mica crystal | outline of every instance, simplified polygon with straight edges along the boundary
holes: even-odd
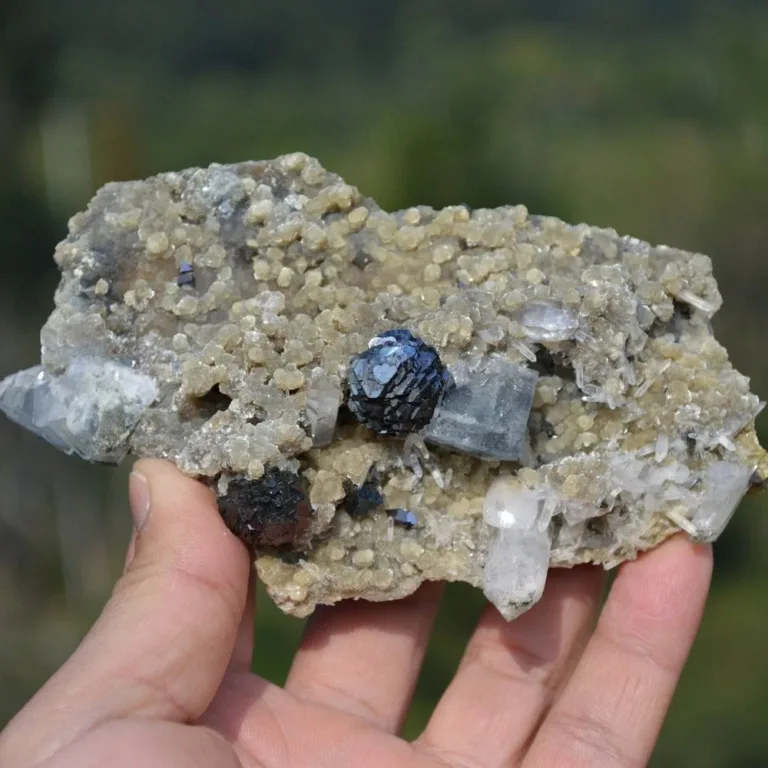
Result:
[[[388,600],[411,594],[424,580],[462,580],[480,587],[508,619],[539,600],[549,568],[591,563],[612,567],[680,532],[708,542],[720,535],[746,490],[768,478],[768,461],[755,436],[754,419],[763,406],[713,335],[710,320],[722,303],[708,257],[619,235],[615,231],[531,214],[522,205],[470,211],[465,205],[388,212],[304,153],[267,161],[211,166],[104,186],[85,211],[74,216],[54,256],[62,275],[52,314],[41,331],[42,363],[0,382],[0,409],[57,447],[92,461],[116,463],[128,453],[166,458],[215,489],[225,523],[252,548],[259,575],[279,607],[297,616],[345,598]]]

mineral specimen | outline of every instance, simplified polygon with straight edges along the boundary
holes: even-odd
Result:
[[[188,285],[194,287],[195,285],[195,279],[192,265],[186,261],[182,261],[179,267],[179,272],[177,278],[177,285],[182,286]]]
[[[230,529],[247,543],[262,547],[275,547],[296,542],[307,527],[312,515],[312,509],[304,491],[305,481],[295,473],[270,467],[261,479],[256,480],[243,477],[236,477],[227,481],[225,490],[219,494],[218,501],[222,516]]]
[[[409,529],[417,525],[418,520],[415,514],[409,510],[398,508],[396,509],[387,510],[387,512],[394,521],[394,522],[404,526]]]
[[[436,351],[405,329],[393,329],[373,338],[367,350],[353,357],[348,367],[349,409],[363,424],[383,436],[403,436],[419,430],[428,425],[444,390],[450,383],[450,377],[445,370]]]
[[[517,461],[523,457],[528,437],[528,420],[534,396],[538,374],[526,367],[492,356],[471,362],[460,361],[450,370],[456,386],[449,390],[431,422],[424,431],[425,440],[483,458]]]
[[[680,531],[705,542],[718,537],[745,491],[768,478],[768,459],[755,438],[754,420],[762,405],[712,335],[710,320],[721,302],[708,257],[620,236],[614,231],[529,214],[523,206],[486,209],[416,207],[390,214],[308,156],[295,153],[269,161],[187,170],[102,188],[85,213],[76,215],[54,255],[62,274],[54,311],[42,331],[42,365],[10,376],[0,385],[0,409],[58,447],[92,461],[117,462],[126,454],[166,457],[216,490],[224,521],[253,548],[259,575],[278,605],[297,616],[346,597],[388,601],[412,593],[424,580],[464,580],[480,587],[509,619],[540,598],[549,568],[592,562],[610,568]]]
[[[378,483],[375,477],[370,477],[359,487],[354,485],[351,481],[346,480],[344,484],[346,492],[345,503],[345,508],[349,515],[354,517],[367,514],[379,507],[384,503],[384,499],[379,489]]]

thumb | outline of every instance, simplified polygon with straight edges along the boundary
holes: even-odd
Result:
[[[136,465],[130,479],[130,496],[136,531],[133,556],[97,622],[71,658],[13,721],[0,742],[20,731],[32,732],[38,760],[45,759],[85,731],[106,720],[132,716],[184,722],[198,718],[207,707],[220,684],[234,647],[237,629],[245,607],[250,564],[246,548],[224,527],[212,493],[165,461],[141,460]]]

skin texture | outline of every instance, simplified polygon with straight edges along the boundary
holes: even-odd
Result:
[[[409,743],[398,737],[413,692],[441,594],[440,585],[429,584],[409,599],[387,604],[350,603],[319,611],[309,624],[284,690],[252,674],[253,593],[248,552],[224,527],[209,491],[161,460],[141,460],[131,477],[130,494],[136,530],[128,552],[125,571],[98,621],[73,655],[0,734],[0,764],[5,768],[88,768],[92,766],[298,768],[375,768],[628,767],[646,766],[701,618],[711,576],[711,550],[679,537],[621,567],[599,618],[603,574],[592,567],[551,572],[542,602],[508,625],[491,606],[483,613],[457,672],[419,739]]]

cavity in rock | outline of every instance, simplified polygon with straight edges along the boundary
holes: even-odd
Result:
[[[377,481],[374,476],[370,475],[359,487],[347,479],[344,485],[346,495],[344,501],[344,506],[349,515],[354,517],[361,516],[369,513],[382,505],[384,500]]]

